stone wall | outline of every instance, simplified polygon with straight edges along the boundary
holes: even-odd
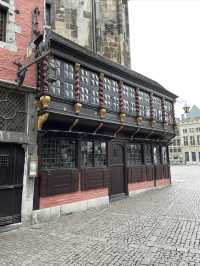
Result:
[[[86,48],[92,49],[92,4],[91,0],[75,0],[77,1],[71,0],[56,0],[56,11],[55,24],[56,32],[61,35],[77,43]]]
[[[84,47],[93,50],[99,54],[108,58],[117,63],[130,67],[130,57],[129,34],[128,11],[128,5],[127,1],[115,0],[76,0],[78,1],[70,0],[56,0],[55,31],[59,34],[74,42],[79,44]],[[91,10],[95,7],[95,12]]]

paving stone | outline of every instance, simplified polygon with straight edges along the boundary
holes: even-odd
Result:
[[[89,210],[82,212],[64,216],[57,220],[47,223],[37,225],[22,227],[16,230],[0,233],[0,265],[4,266],[25,266],[29,265],[34,266],[55,266],[59,265],[82,266],[103,266],[110,265],[117,266],[142,265],[159,266],[163,265],[182,266],[186,265],[191,266],[200,264],[200,167],[194,166],[188,167],[172,167],[173,184],[171,186],[156,190],[150,191],[146,193],[138,194],[133,197],[114,202],[108,206]]]

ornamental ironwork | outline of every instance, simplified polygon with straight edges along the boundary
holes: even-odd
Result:
[[[8,92],[4,90],[0,89],[0,130],[4,131],[8,131],[25,132],[26,118],[26,99],[25,95],[16,93],[14,92]]]

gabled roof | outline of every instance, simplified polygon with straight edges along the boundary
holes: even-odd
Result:
[[[195,118],[200,117],[200,109],[195,105],[193,105],[188,115],[188,118]]]

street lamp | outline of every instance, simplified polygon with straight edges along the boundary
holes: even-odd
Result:
[[[190,109],[190,106],[187,104],[185,104],[183,108],[183,109],[185,113],[185,114],[189,113]]]

